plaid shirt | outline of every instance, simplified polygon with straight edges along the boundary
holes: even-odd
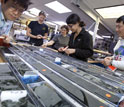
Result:
[[[0,36],[3,35],[9,35],[9,33],[13,23],[13,21],[9,21],[9,20],[6,21],[3,14],[1,7],[1,2],[0,5]]]

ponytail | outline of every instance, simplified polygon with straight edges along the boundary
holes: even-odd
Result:
[[[79,25],[81,27],[87,26],[86,25],[82,20]]]

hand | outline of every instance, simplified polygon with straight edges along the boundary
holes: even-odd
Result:
[[[3,42],[6,43],[10,43],[11,39],[9,36],[5,35],[3,35],[2,38],[3,38]]]
[[[47,44],[44,44],[40,47],[45,48],[47,47]]]
[[[104,58],[104,60],[102,61],[102,65],[103,63],[106,67],[107,66],[111,65],[112,57],[108,57]]]
[[[61,47],[57,50],[60,52],[64,52],[68,47],[68,46],[64,47]]]
[[[38,39],[42,39],[44,37],[41,35],[37,35],[36,38]]]
[[[47,39],[47,37],[46,36],[42,36],[42,39]]]
[[[64,47],[60,47],[58,50],[59,52],[63,52]]]
[[[75,53],[75,49],[67,49],[66,48],[65,53],[69,55]]]

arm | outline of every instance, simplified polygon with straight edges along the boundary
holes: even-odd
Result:
[[[10,31],[12,27],[13,23],[12,21],[8,21],[9,23],[8,28],[7,26],[5,33],[4,31],[4,35],[9,36]]]
[[[58,39],[57,35],[55,35],[53,39],[42,46],[50,46],[54,44]]]
[[[48,37],[48,26],[46,26],[46,30],[45,33],[42,38],[45,39],[49,38]]]
[[[124,61],[123,60],[121,61],[116,60],[118,61],[114,60],[113,59],[112,61],[113,57],[107,57],[102,61],[102,65],[103,63],[106,67],[107,66],[111,65],[121,70],[124,70]]]
[[[89,48],[90,49],[75,49],[75,55],[81,58],[88,58],[92,56],[93,54],[93,50]]]
[[[47,45],[48,46],[50,46],[54,44],[55,42],[52,40],[48,42]]]
[[[41,38],[46,39],[48,38],[48,33],[45,33],[43,37]]]
[[[27,29],[27,36],[31,37],[32,38],[37,38],[37,36],[31,34],[31,30],[28,26]]]
[[[0,36],[3,38],[3,42],[7,43],[11,43],[10,42],[12,39],[13,38],[9,36],[9,33],[11,29],[13,22],[11,20],[9,23],[9,27],[7,28],[6,29],[5,33],[2,35]]]
[[[124,61],[123,60],[121,61],[112,60],[112,65],[121,70],[124,70]]]
[[[43,47],[46,48],[44,47],[50,46],[54,44],[54,41],[52,40],[42,45],[42,47]]]

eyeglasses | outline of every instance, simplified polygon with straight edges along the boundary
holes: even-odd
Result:
[[[67,26],[70,28],[74,27],[73,26],[73,24]]]
[[[25,9],[17,7],[17,4],[11,6],[12,11],[18,11],[19,13],[20,14],[25,11]]]

